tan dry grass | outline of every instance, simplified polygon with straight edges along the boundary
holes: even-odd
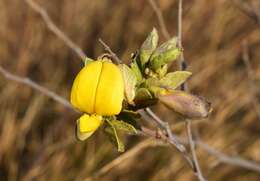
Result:
[[[252,96],[249,86],[246,68],[242,60],[242,42],[246,40],[249,46],[250,59],[256,80],[256,85],[259,89],[260,69],[260,28],[248,17],[227,0],[198,0],[194,1],[188,0],[184,2],[183,37],[183,43],[186,58],[193,76],[189,83],[191,91],[209,98],[215,110],[207,121],[198,123],[199,132],[202,139],[210,145],[232,155],[237,155],[260,162],[259,148],[260,124],[252,104],[252,99],[258,99]],[[6,80],[1,76],[0,81],[0,136],[0,180],[30,180],[34,178],[41,180],[80,180],[95,173],[105,165],[118,156],[116,152],[100,132],[84,143],[76,143],[72,140],[76,115],[65,108],[28,88]],[[70,86],[74,76],[81,66],[77,56],[72,52],[54,35],[47,29],[41,18],[22,1],[14,0],[0,1],[0,63],[8,69],[21,75],[29,77],[65,97],[69,97]],[[57,25],[77,43],[83,48],[87,55],[96,57],[103,52],[102,46],[97,42],[99,37],[105,40],[111,47],[126,63],[129,59],[129,54],[137,49],[151,28],[158,25],[154,12],[145,0],[123,1],[116,0],[76,1],[63,0],[49,1],[38,1],[48,12]],[[177,153],[168,147],[156,147],[144,150],[124,163],[119,165],[99,179],[107,180],[195,180],[193,174]],[[199,149],[198,155],[204,175],[210,180],[259,180],[259,173],[223,164]],[[177,31],[177,1],[160,0],[167,27],[173,36]],[[159,106],[157,112],[166,120],[171,121],[173,128],[176,123],[181,124],[172,113]],[[129,149],[143,139],[128,137],[126,141]],[[176,132],[185,135],[183,127],[179,126]]]

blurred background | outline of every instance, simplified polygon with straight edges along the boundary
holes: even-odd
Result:
[[[173,148],[168,146],[156,145],[154,140],[138,136],[125,136],[126,149],[132,151],[126,158],[111,166],[106,166],[120,155],[104,136],[101,130],[96,132],[92,137],[85,142],[75,142],[74,137],[75,122],[79,115],[29,87],[9,80],[0,74],[0,180],[81,180],[95,176],[96,180],[197,180],[194,175],[179,153]],[[224,153],[260,163],[260,119],[259,115],[260,55],[260,15],[255,14],[260,11],[260,4],[259,0],[245,1],[213,0],[184,0],[183,9],[183,43],[185,58],[188,64],[188,69],[194,74],[188,82],[191,92],[206,97],[212,104],[214,110],[207,120],[193,122],[198,134],[203,142]],[[79,57],[48,29],[40,15],[31,8],[25,1],[17,0],[0,0],[0,65],[9,71],[20,76],[26,76],[69,100],[73,78],[82,66]],[[117,0],[37,0],[36,2],[47,11],[54,23],[77,44],[81,47],[89,57],[95,58],[106,51],[98,41],[101,37],[126,64],[130,59],[130,54],[140,47],[147,34],[155,27],[160,31],[160,42],[165,41],[155,13],[147,0],[133,0],[129,1]],[[260,180],[260,172],[255,171],[223,163],[197,146],[198,157],[204,176],[210,180]],[[177,36],[177,30],[178,0],[157,0],[156,3],[162,11],[167,28],[172,36]],[[160,117],[170,123],[174,133],[186,137],[185,124],[170,111],[159,105],[153,108]],[[173,64],[172,71],[179,67]]]

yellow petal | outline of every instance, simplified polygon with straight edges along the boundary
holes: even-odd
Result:
[[[77,140],[83,141],[90,137],[94,132],[95,131],[89,132],[84,132],[86,133],[80,132],[79,127],[79,120],[77,120],[76,131],[76,136]]]
[[[99,80],[100,75],[102,68],[102,62],[98,61],[89,64],[81,70],[74,81],[71,96],[71,101],[73,105],[77,108],[82,111],[90,114],[94,113],[94,107],[95,103],[96,91]]]
[[[112,63],[108,62],[104,62],[102,68],[101,74],[99,79],[99,83],[97,89],[95,107],[95,113],[99,114],[100,115],[114,115],[119,114],[122,108],[122,103],[124,96],[124,84],[122,74],[120,70],[117,66]]]
[[[90,116],[86,114],[82,115],[79,119],[79,130],[81,133],[85,133],[94,132],[102,123],[102,116],[96,115],[92,115]]]

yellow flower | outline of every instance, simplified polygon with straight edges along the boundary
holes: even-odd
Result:
[[[101,125],[102,121],[102,116],[108,116],[115,115],[119,114],[122,108],[122,104],[124,96],[124,83],[122,75],[120,69],[115,65],[103,59],[90,63],[81,70],[76,77],[73,84],[71,92],[71,102],[74,107],[85,113],[78,121],[78,131],[81,133],[86,133],[84,137],[88,137]],[[97,115],[101,115],[98,118]],[[88,116],[88,114],[92,116]]]
[[[124,87],[123,78],[121,72],[117,66],[112,63],[98,60],[91,63],[82,69],[78,74],[75,79],[72,87],[71,96],[71,102],[73,106],[74,106],[83,112],[90,114],[97,113],[95,114],[108,116],[111,115],[116,115],[120,113],[122,107],[122,103],[124,95]]]

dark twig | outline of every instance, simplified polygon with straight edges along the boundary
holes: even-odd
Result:
[[[174,143],[176,147],[181,153],[186,154],[187,154],[186,148],[175,139],[175,137],[174,137],[169,125],[168,122],[165,122],[160,119],[150,108],[145,108],[145,110],[149,116],[151,116],[153,119],[157,124],[158,125],[164,130],[165,130],[167,134],[170,139]]]
[[[46,88],[38,84],[26,77],[21,77],[13,74],[4,69],[1,65],[0,68],[0,72],[6,79],[14,81],[28,86],[31,87],[36,90],[51,98],[57,102],[61,103],[61,104],[70,109],[75,110],[68,101],[64,98],[60,96]]]
[[[155,13],[158,20],[159,25],[162,31],[162,33],[165,39],[169,39],[170,38],[170,34],[166,27],[166,26],[162,13],[160,9],[156,4],[154,0],[148,0],[148,1]]]
[[[122,62],[118,57],[111,49],[102,39],[99,39],[99,42],[103,45],[105,49],[112,57],[117,64],[123,63]]]

